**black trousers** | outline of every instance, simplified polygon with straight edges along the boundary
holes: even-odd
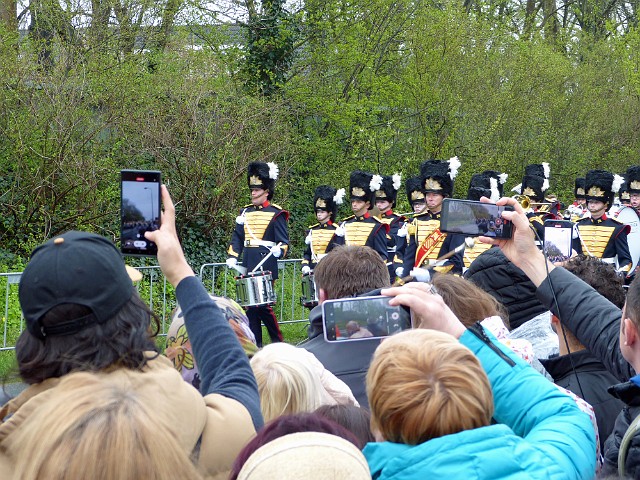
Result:
[[[263,305],[259,306],[247,307],[246,311],[249,321],[251,330],[255,335],[257,346],[262,348],[262,328],[261,324],[264,323],[272,343],[281,342],[283,341],[283,337],[279,327],[277,319],[271,305]]]

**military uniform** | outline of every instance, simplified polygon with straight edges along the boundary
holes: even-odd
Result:
[[[388,267],[391,283],[395,282],[396,270],[403,265],[403,257],[406,244],[406,236],[398,235],[400,229],[404,224],[407,218],[393,213],[397,197],[397,192],[401,185],[401,177],[398,173],[392,176],[383,176],[381,187],[375,192],[376,202],[381,201],[385,201],[389,203],[389,209],[382,213],[377,218],[383,223],[388,225],[387,242],[387,255],[386,262]]]
[[[403,271],[405,275],[409,274],[413,267],[429,267],[429,262],[437,259],[459,247],[464,245],[464,236],[456,234],[448,234],[440,231],[440,213],[427,212],[415,216],[408,227],[407,244],[404,256],[404,264]],[[429,160],[421,163],[421,191],[426,194],[430,192],[439,194],[445,197],[451,197],[453,192],[453,182],[460,164],[456,156],[447,162],[436,160]],[[449,258],[441,265],[432,268],[436,271],[441,272],[462,273],[463,261],[463,250],[461,249]]]
[[[367,211],[361,216],[353,215],[344,219],[336,233],[335,242],[330,248],[335,245],[360,246],[367,246],[379,253],[383,260],[387,262],[387,235],[389,226],[381,222]],[[374,205],[376,192],[382,184],[381,176],[357,170],[350,174],[349,197],[352,202],[356,200],[369,203],[369,210]]]
[[[336,235],[335,242],[329,247],[332,248],[337,245],[344,245],[367,246],[377,251],[386,263],[387,259],[387,233],[389,226],[374,217],[367,211],[364,215],[360,216],[353,215],[344,219],[341,225],[341,236]]]
[[[230,260],[236,262],[238,257],[242,256],[242,265],[250,272],[265,259],[259,269],[271,272],[273,282],[278,278],[278,258],[286,255],[289,243],[288,224],[289,213],[268,200],[256,207],[252,204],[244,206],[236,220],[236,224],[228,250],[227,264],[231,265]],[[262,347],[262,324],[264,323],[272,342],[284,341],[277,320],[271,305],[259,305],[246,307],[251,329],[255,336],[258,346]],[[248,182],[250,189],[258,189],[269,190],[269,200],[273,194],[275,180],[277,176],[277,165],[260,162],[251,162],[248,167]],[[273,250],[279,251],[280,255],[269,254]]]
[[[631,270],[632,261],[627,241],[627,236],[630,231],[630,227],[604,214],[598,218],[583,218],[577,223],[582,245],[582,253],[599,258],[608,263],[617,263],[618,271],[627,273]],[[594,200],[600,201],[610,206],[614,196],[623,180],[618,176],[602,170],[590,170],[585,177],[585,187],[587,202]],[[616,186],[613,182],[619,179]]]
[[[309,266],[312,271],[318,262],[333,248],[335,233],[338,227],[330,220],[323,224],[318,223],[309,227],[309,230],[306,238],[307,246],[303,255],[302,266]]]
[[[440,232],[440,213],[436,214],[425,213],[414,217],[408,227],[407,244],[404,256],[404,264],[403,271],[406,275],[415,267],[427,267],[430,260],[434,260],[453,250],[464,243],[464,236],[456,234],[451,234]],[[462,273],[463,265],[463,252],[461,250],[445,261],[443,265],[435,269],[441,272]]]

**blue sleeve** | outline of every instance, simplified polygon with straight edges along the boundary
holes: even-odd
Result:
[[[375,230],[373,234],[373,242],[372,246],[374,250],[378,252],[386,264],[387,261],[388,254],[387,247],[387,233],[388,225],[384,224],[380,224]]]
[[[616,251],[618,259],[618,264],[621,268],[629,264],[629,268],[633,262],[630,252],[628,244],[628,237],[626,225],[624,226],[620,226],[620,231],[615,240]]]
[[[231,242],[228,249],[228,256],[231,257],[238,258],[242,253],[244,246],[244,239],[245,235],[244,230],[244,225],[239,224],[234,222],[235,227],[232,236]]]
[[[200,392],[204,395],[216,393],[238,401],[245,406],[250,414],[257,431],[263,424],[257,384],[247,357],[234,333],[222,312],[209,295],[197,277],[187,277],[180,282],[176,289],[176,296],[184,314],[185,324],[192,347],[195,360],[201,376]]]
[[[588,415],[581,411],[573,400],[479,326],[472,327],[485,336],[483,340],[478,333],[467,330],[460,338],[460,342],[471,350],[480,361],[490,381],[494,398],[494,416],[495,420],[508,426],[519,436],[527,440],[535,448],[539,449],[555,465],[567,475],[563,478],[570,479],[593,478],[596,466],[596,453],[595,432]]]
[[[277,214],[273,220],[274,234],[274,239],[275,243],[281,243],[284,251],[283,257],[287,253],[290,240],[289,241],[288,222],[288,212],[282,211],[281,213]]]
[[[407,235],[407,242],[404,253],[403,258],[403,275],[409,275],[409,272],[413,269],[415,262],[416,250],[417,246],[416,242],[415,235]]]

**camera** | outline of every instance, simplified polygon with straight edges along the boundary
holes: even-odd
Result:
[[[121,252],[126,255],[139,256],[157,256],[157,245],[144,237],[145,232],[157,230],[160,226],[161,206],[160,192],[161,180],[160,171],[121,170],[121,205],[120,226]]]
[[[390,296],[365,296],[323,301],[322,308],[325,340],[329,342],[340,342],[383,338],[394,334],[412,327],[410,311],[406,307],[389,305]]]
[[[513,206],[498,206],[494,204],[474,201],[445,198],[443,202],[440,223],[440,231],[445,232],[459,234],[466,236],[484,236],[498,238],[511,238],[512,234],[512,223],[502,218],[502,212],[507,211],[513,211]]]

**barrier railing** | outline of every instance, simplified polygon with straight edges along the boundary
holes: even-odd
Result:
[[[301,288],[300,259],[278,261],[279,278],[275,283],[276,302],[274,310],[281,324],[308,322],[308,310],[300,304]],[[142,274],[142,279],[135,284],[140,296],[161,319],[161,335],[165,337],[171,321],[171,311],[177,306],[173,287],[169,284],[158,266],[137,267]],[[21,272],[10,273],[0,273],[0,293],[4,288],[4,294],[0,298],[0,308],[2,324],[0,351],[15,349],[15,342],[25,327],[18,299],[18,286],[21,276]],[[208,291],[214,295],[235,298],[235,270],[229,270],[225,263],[211,263],[202,265],[199,270],[199,275]]]

